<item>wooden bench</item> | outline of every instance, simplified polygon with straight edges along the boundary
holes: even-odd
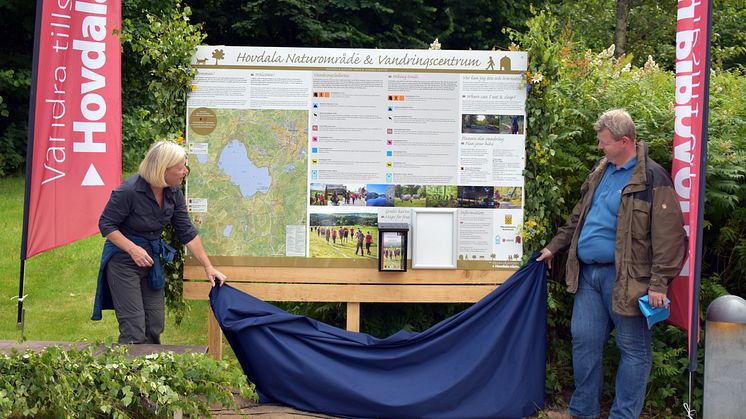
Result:
[[[360,331],[360,303],[474,303],[492,291],[516,271],[512,268],[488,270],[409,270],[405,272],[379,272],[374,268],[330,268],[234,266],[217,264],[216,268],[227,275],[232,286],[265,301],[282,302],[346,302],[346,326],[349,331]],[[209,298],[210,286],[205,277],[203,268],[187,257],[184,268],[184,298],[191,300],[205,300]],[[222,358],[222,332],[212,312],[208,307],[208,353],[215,359]]]

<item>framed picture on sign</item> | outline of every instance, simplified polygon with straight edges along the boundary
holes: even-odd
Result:
[[[412,269],[456,269],[457,265],[457,210],[449,208],[414,208],[412,222]]]
[[[408,231],[409,229],[407,224],[391,224],[379,223],[378,271],[392,271],[405,272],[407,269],[407,251]]]

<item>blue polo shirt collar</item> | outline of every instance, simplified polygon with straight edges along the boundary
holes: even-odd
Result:
[[[627,170],[632,168],[636,165],[637,161],[637,156],[633,156],[629,161],[620,167],[619,168],[615,165],[612,164],[613,168],[617,170]]]

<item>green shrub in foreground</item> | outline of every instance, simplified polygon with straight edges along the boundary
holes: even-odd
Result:
[[[213,404],[233,408],[237,408],[233,392],[238,392],[241,396],[257,400],[256,396],[240,369],[231,367],[224,361],[216,361],[202,354],[183,354],[163,353],[134,357],[126,357],[126,347],[109,348],[102,345],[81,350],[65,350],[59,347],[52,347],[40,352],[0,354],[0,417],[172,417],[175,412],[210,416],[209,406]]]

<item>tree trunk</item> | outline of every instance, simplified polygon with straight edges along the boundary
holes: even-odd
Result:
[[[615,48],[614,56],[618,57],[626,53],[626,45],[627,31],[629,19],[629,13],[631,0],[616,0],[616,27],[614,40]]]

